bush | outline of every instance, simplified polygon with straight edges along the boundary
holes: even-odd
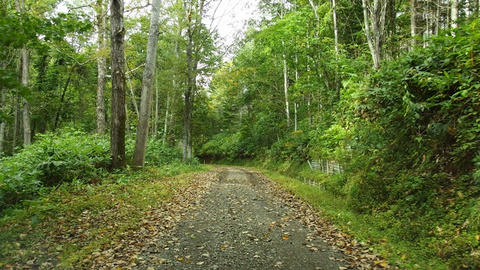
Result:
[[[40,191],[44,187],[53,186],[76,179],[86,179],[99,176],[104,170],[110,162],[109,142],[106,138],[90,135],[79,131],[63,130],[58,135],[52,134],[38,135],[35,143],[27,147],[17,154],[11,157],[7,157],[0,160],[0,210],[24,200],[34,198]]]
[[[213,138],[203,145],[199,152],[199,156],[206,159],[212,160],[226,159],[230,161],[242,157],[241,146],[241,133],[238,132],[233,134],[225,133],[221,133],[214,136]]]
[[[146,152],[145,160],[147,165],[163,165],[176,162],[180,162],[182,158],[182,154],[179,148],[176,148],[163,144],[162,140],[155,139],[157,140],[150,140],[147,145]]]

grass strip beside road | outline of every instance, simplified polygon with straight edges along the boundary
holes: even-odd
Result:
[[[327,191],[294,178],[286,176],[274,171],[258,168],[254,168],[259,170],[269,178],[282,186],[311,205],[325,217],[336,224],[343,230],[355,236],[358,240],[366,243],[378,253],[383,256],[393,265],[395,265],[402,269],[448,269],[447,265],[431,253],[431,251],[406,241],[399,240],[395,232],[383,226],[384,222],[381,215],[369,214],[361,214],[353,212],[348,206],[344,197],[340,196],[336,196]]]
[[[37,200],[28,202],[24,205],[4,212],[0,222],[0,257],[0,268],[15,268],[17,263],[25,264],[44,268],[59,267],[66,269],[73,268],[83,261],[87,259],[89,255],[100,250],[115,246],[123,233],[139,229],[144,213],[150,209],[156,208],[170,199],[177,189],[192,182],[191,173],[196,171],[207,170],[207,166],[190,166],[178,164],[118,174],[110,174],[98,184],[87,184],[75,182],[63,185],[43,196]]]

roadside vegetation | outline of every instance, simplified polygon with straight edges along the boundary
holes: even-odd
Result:
[[[480,179],[479,70],[480,40],[478,20],[467,21],[456,29],[446,31],[425,41],[426,47],[416,47],[387,60],[376,71],[366,68],[367,59],[360,57],[354,58],[346,43],[341,55],[335,56],[332,43],[323,53],[333,52],[320,58],[299,40],[292,47],[289,77],[298,75],[297,79],[290,79],[292,100],[297,106],[296,122],[285,118],[285,104],[280,89],[282,81],[282,41],[279,35],[289,36],[290,27],[298,27],[298,20],[312,15],[306,8],[293,11],[285,18],[278,18],[259,30],[251,32],[231,65],[226,66],[216,74],[212,84],[218,96],[215,103],[223,129],[201,148],[204,158],[234,163],[252,159],[256,161],[255,167],[263,167],[300,180],[317,181],[322,189],[278,175],[273,177],[363,240],[372,242],[376,248],[394,264],[406,269],[475,269],[480,267]],[[309,169],[308,160],[334,161],[344,167],[344,173],[329,175]],[[323,57],[339,64],[320,68],[321,75],[313,73],[315,65],[325,61]],[[317,40],[313,32],[309,39],[310,48],[329,44],[313,45]],[[295,56],[307,55],[305,59],[295,62]],[[325,19],[331,15],[325,9]],[[337,83],[337,89],[328,87]]]
[[[480,269],[480,1],[473,0],[258,0],[258,15],[247,23],[243,33],[236,33],[233,44],[224,44],[212,19],[222,1],[188,0],[151,1],[91,0],[2,0],[0,6],[0,193],[0,244],[0,268],[22,261],[30,262],[34,250],[45,250],[67,268],[75,266],[101,247],[113,246],[123,232],[137,229],[143,212],[169,199],[178,187],[188,183],[188,176],[168,180],[164,178],[207,168],[199,163],[218,162],[249,164],[270,170],[269,175],[361,239],[370,243],[394,265],[408,269]],[[334,175],[311,170],[306,163],[316,160],[331,162],[343,167],[342,172]],[[318,186],[306,185],[304,181],[314,181]]]

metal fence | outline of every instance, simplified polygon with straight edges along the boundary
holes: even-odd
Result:
[[[339,163],[335,161],[323,160],[313,160],[308,162],[309,165],[312,170],[321,171],[324,173],[329,174],[336,174],[343,173],[344,169]]]

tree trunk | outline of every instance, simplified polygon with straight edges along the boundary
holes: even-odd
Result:
[[[313,1],[314,0],[309,0],[309,3],[314,13],[315,18],[318,22],[319,18],[319,16],[317,12],[318,7],[317,7]]]
[[[138,106],[136,102],[136,97],[133,89],[133,85],[131,81],[130,74],[129,76],[127,73],[126,78],[128,82],[128,86],[130,94],[130,98],[134,107],[135,112],[137,116],[137,120],[139,117],[139,110]]]
[[[96,5],[96,16],[97,38],[97,68],[98,72],[97,81],[97,92],[96,109],[96,113],[97,133],[102,135],[106,132],[105,105],[105,98],[106,70],[107,70],[105,53],[106,47],[105,37],[106,19],[106,12],[104,9],[104,0],[97,0]]]
[[[458,0],[451,0],[451,26],[453,29],[457,28],[458,24]]]
[[[14,125],[12,139],[12,153],[15,153],[15,149],[17,144],[17,139],[19,131],[20,121],[20,98],[18,94],[16,94],[14,100],[15,105],[14,114],[15,115],[14,120]]]
[[[440,28],[440,19],[441,5],[441,1],[443,0],[437,0],[436,5],[435,25],[435,36],[438,36]]]
[[[170,97],[167,92],[166,108],[165,113],[164,126],[162,140],[162,144],[165,145],[168,132],[168,121],[169,113],[170,101]]]
[[[416,15],[417,17],[416,8],[416,0],[410,0],[410,11],[411,37],[411,41],[410,50],[412,50],[415,48],[416,44],[416,27],[417,29],[416,20]]]
[[[185,101],[184,102],[184,120],[183,157],[183,161],[187,161],[191,160],[193,156],[191,135],[192,127],[191,123],[192,119],[193,103],[193,97],[196,87],[196,75],[195,71],[193,67],[193,49],[192,38],[194,37],[189,34],[189,41],[188,39],[186,54],[187,52],[187,87],[184,94]]]
[[[30,106],[28,101],[24,98],[22,99],[23,103],[23,125],[24,141],[24,145],[30,145],[31,143],[31,137],[30,114]],[[29,54],[26,48],[23,48],[22,51],[22,62],[21,60],[22,65],[21,69],[22,85],[24,87],[28,87],[29,81]]]
[[[5,119],[1,118],[4,116],[0,116],[0,156],[2,156],[4,149],[3,144],[4,146],[5,133],[5,129],[6,123]],[[5,113],[6,101],[6,92],[3,86],[0,86],[0,113]]]
[[[56,113],[55,119],[54,126],[53,130],[55,131],[57,128],[59,124],[60,116],[62,112],[64,105],[65,96],[68,89],[69,85],[71,81],[71,77],[72,73],[74,67],[72,66],[69,72],[68,77],[63,89],[59,102],[59,107]]]
[[[112,71],[112,97],[111,114],[112,118],[111,127],[111,143],[112,169],[122,168],[126,165],[125,148],[125,122],[126,118],[125,105],[125,66],[124,43],[125,30],[123,21],[124,5],[123,0],[112,0],[110,8],[111,12],[111,49]]]
[[[374,68],[377,69],[380,67],[382,59],[382,55],[384,38],[386,10],[387,3],[386,0],[373,0],[373,7],[369,0],[362,0],[362,4],[364,17],[364,22],[365,32],[368,44],[371,54],[373,62]]]
[[[289,128],[290,124],[290,118],[289,105],[288,90],[289,86],[288,79],[288,73],[286,57],[285,53],[284,52],[282,56],[283,60],[283,74],[284,82],[283,87],[284,85],[285,106],[285,109],[287,125]],[[283,44],[284,44],[283,40],[282,43]]]
[[[202,18],[203,16],[204,0],[200,0],[195,6],[192,5],[188,11],[187,18],[188,22],[187,31],[187,45],[186,49],[187,63],[187,86],[184,95],[184,118],[183,161],[190,161],[193,157],[192,132],[193,105],[197,87],[196,82],[198,70],[198,57],[197,48],[193,46],[200,44],[194,44],[195,35],[200,29]],[[195,16],[195,24],[192,20],[192,15]],[[195,14],[191,13],[195,12]]]
[[[337,59],[338,61],[338,55],[339,51],[338,46],[338,31],[337,22],[336,5],[336,0],[332,0],[332,11],[333,15],[334,33],[334,38],[335,50]]]
[[[479,16],[479,12],[480,0],[473,0],[473,16],[478,18]]]
[[[144,166],[145,154],[146,145],[147,145],[149,125],[152,91],[155,75],[156,61],[158,42],[159,28],[160,6],[160,0],[153,0],[150,27],[147,48],[146,64],[143,76],[141,101],[139,118],[134,155],[132,164],[139,167]]]
[[[158,129],[159,111],[159,97],[158,80],[158,76],[156,76],[155,89],[155,103],[154,128],[153,132],[155,137],[157,137]]]
[[[23,108],[22,112],[23,120],[24,145],[31,145],[31,138],[30,115],[30,106],[28,102],[25,98],[22,98]],[[21,64],[20,68],[21,82],[23,87],[28,87],[29,81],[29,52],[24,46],[21,50]],[[16,8],[18,12],[23,13],[25,6],[24,0],[16,0],[15,2]]]

